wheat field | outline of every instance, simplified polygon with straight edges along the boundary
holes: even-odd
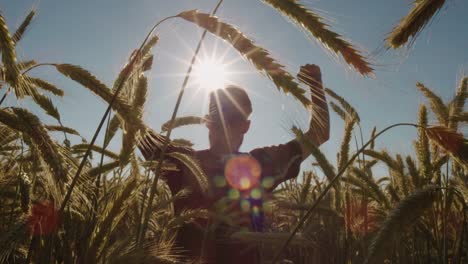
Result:
[[[16,45],[32,24],[36,12],[32,9],[18,28],[12,29],[0,14],[0,50],[2,59],[0,79],[0,203],[0,263],[191,263],[182,249],[173,245],[179,227],[198,219],[225,218],[230,216],[202,209],[174,213],[173,202],[190,194],[188,189],[172,195],[164,181],[165,172],[177,170],[178,166],[185,166],[201,189],[209,190],[207,177],[197,162],[185,151],[191,148],[191,142],[185,139],[171,140],[171,131],[185,125],[198,125],[204,122],[200,117],[179,117],[177,102],[172,119],[156,132],[142,120],[148,92],[148,74],[156,57],[152,48],[158,45],[157,27],[168,20],[181,20],[225,41],[262,74],[268,77],[279,91],[289,94],[307,108],[311,103],[299,82],[268,50],[260,46],[235,26],[214,15],[195,10],[187,11],[160,20],[132,54],[110,87],[85,68],[69,63],[38,63],[34,60],[17,61]],[[461,76],[452,99],[448,103],[421,82],[414,86],[426,99],[420,104],[417,123],[399,123],[378,131],[375,127],[369,138],[362,138],[360,111],[331,89],[326,90],[330,110],[344,123],[343,137],[336,152],[336,162],[307,140],[299,129],[293,128],[293,133],[315,159],[314,170],[304,171],[296,178],[279,185],[265,210],[267,220],[265,232],[234,231],[228,238],[258,247],[262,263],[468,263],[468,206],[468,141],[462,134],[468,119],[465,104],[468,93],[468,76]],[[317,13],[294,0],[262,0],[265,4],[279,12],[304,32],[326,47],[327,51],[362,76],[373,76],[373,64],[358,47],[335,32]],[[61,88],[46,80],[29,76],[30,70],[51,67],[56,73],[77,83],[101,100],[107,108],[93,138],[83,138],[75,128],[64,126],[59,111],[53,102],[66,95]],[[419,33],[446,1],[421,0],[415,2],[407,17],[403,18],[386,39],[388,48],[398,48],[412,43]],[[395,154],[390,148],[377,149],[375,143],[383,133],[393,133],[393,127],[410,126],[418,132],[413,141],[414,152],[410,155]],[[137,147],[148,134],[154,138],[166,159],[145,162]],[[7,97],[12,101],[28,98],[54,120],[56,124],[46,124],[27,107],[8,107],[3,103]],[[375,174],[377,165],[385,168],[385,176]],[[120,146],[117,151],[108,148],[112,141]],[[98,134],[104,135],[104,144],[96,143]],[[436,123],[427,121],[430,114],[436,117]],[[122,132],[122,139],[113,136]]]

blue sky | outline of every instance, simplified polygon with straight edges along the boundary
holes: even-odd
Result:
[[[411,48],[395,52],[384,50],[384,38],[391,29],[410,9],[412,1],[402,0],[389,1],[379,0],[348,1],[344,0],[300,1],[315,10],[330,21],[332,28],[371,54],[371,60],[376,64],[375,79],[363,78],[335,59],[313,40],[271,8],[258,0],[225,0],[218,13],[223,20],[234,24],[259,45],[265,48],[294,75],[302,64],[313,63],[320,65],[325,85],[344,97],[359,111],[365,139],[374,125],[379,129],[396,122],[415,122],[419,105],[426,101],[415,88],[415,82],[420,81],[447,100],[453,96],[459,79],[468,69],[467,1],[451,0],[422,33]],[[0,0],[0,8],[12,31],[18,26],[33,6],[37,9],[37,16],[18,47],[17,54],[20,59],[34,59],[39,62],[62,62],[80,65],[95,74],[102,81],[110,86],[132,50],[138,47],[148,31],[157,20],[194,8],[208,13],[214,6],[217,0],[164,0],[98,0],[63,1],[55,0]],[[248,89],[253,103],[252,125],[241,150],[246,151],[262,146],[283,143],[293,138],[289,129],[294,123],[306,128],[309,114],[295,101],[277,90],[267,78],[256,72],[254,67],[242,58],[228,45],[211,36],[206,39],[204,53],[211,54],[217,46],[217,55],[226,52],[226,61],[234,61],[228,68],[235,73],[229,77],[232,81]],[[155,58],[153,68],[149,74],[150,90],[144,117],[148,124],[158,130],[162,123],[169,119],[189,61],[201,33],[196,26],[179,19],[167,22],[156,31],[161,40],[154,50]],[[65,125],[74,127],[90,140],[105,109],[103,102],[79,85],[65,78],[53,69],[45,67],[36,69],[33,74],[41,77],[64,89],[66,96],[56,101]],[[412,128],[397,128],[377,141],[377,147],[385,147],[391,152],[412,153],[412,142],[416,134]],[[185,94],[179,115],[203,115],[206,108],[206,95],[202,92],[196,93],[193,84]],[[342,121],[332,113],[331,124],[331,140],[321,148],[334,161],[341,140],[343,127]],[[208,144],[206,128],[200,126],[175,130],[173,138],[184,137],[193,141],[198,149],[206,148]],[[9,97],[7,103],[30,107],[30,101],[16,102],[15,98]],[[47,123],[53,122],[37,109],[32,108]],[[309,168],[310,160],[302,168]],[[117,140],[112,147],[117,147]]]

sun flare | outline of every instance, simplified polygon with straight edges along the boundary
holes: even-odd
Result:
[[[194,66],[194,78],[196,83],[200,88],[205,90],[210,91],[220,88],[223,88],[228,82],[227,78],[229,74],[226,65],[222,61],[210,58],[208,59],[203,59],[197,62]]]

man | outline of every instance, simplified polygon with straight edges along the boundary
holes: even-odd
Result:
[[[204,118],[209,132],[210,149],[198,151],[184,151],[196,159],[207,176],[211,192],[205,193],[198,188],[189,172],[179,163],[180,171],[167,173],[163,175],[173,195],[186,187],[191,188],[190,196],[174,201],[175,214],[179,214],[186,209],[207,209],[213,214],[208,221],[199,221],[183,226],[178,232],[176,245],[183,248],[192,260],[198,259],[206,263],[259,263],[256,250],[248,246],[229,239],[230,234],[243,228],[251,231],[262,232],[264,223],[263,204],[273,189],[281,183],[298,175],[301,162],[311,154],[296,138],[285,144],[255,149],[248,153],[240,153],[239,149],[250,126],[249,116],[252,112],[252,106],[246,91],[233,85],[210,93],[209,114]],[[312,113],[309,129],[304,136],[317,146],[327,141],[329,137],[329,115],[322,84],[320,67],[308,64],[302,67],[297,77],[311,88]],[[146,137],[139,146],[146,159],[155,159],[160,155],[154,135]]]

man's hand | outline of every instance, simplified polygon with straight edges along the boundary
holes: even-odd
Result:
[[[326,100],[322,83],[322,79],[320,67],[314,64],[307,64],[300,67],[300,71],[297,76],[300,81],[309,86],[311,90],[311,100],[312,104],[311,109],[311,118],[309,126],[309,130],[304,135],[311,140],[318,147],[329,139],[330,130],[328,106]],[[309,156],[310,152],[304,149],[303,150],[303,160]]]
[[[314,87],[318,87],[322,88],[322,83],[321,72],[320,67],[314,64],[307,64],[302,66],[301,65],[300,71],[297,76],[299,80],[308,85]]]

